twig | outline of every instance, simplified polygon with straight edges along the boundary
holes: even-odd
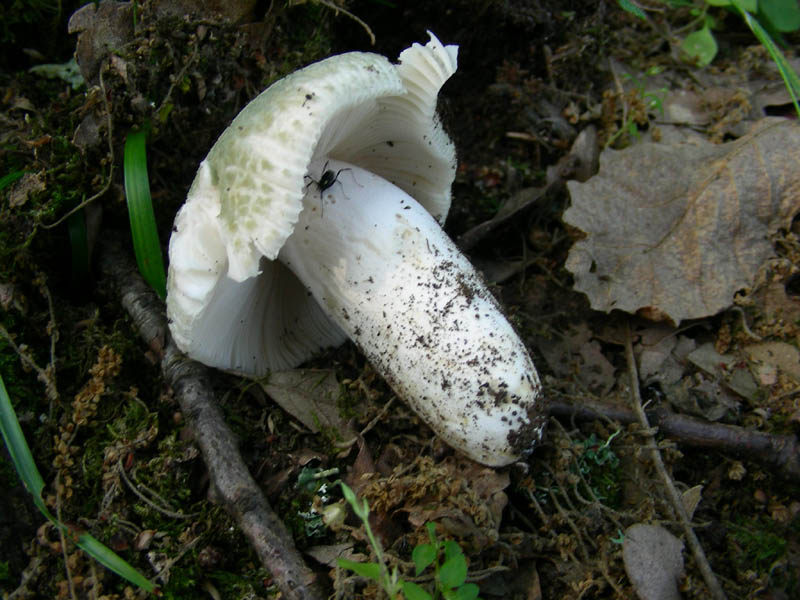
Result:
[[[338,449],[344,449],[349,448],[373,428],[379,422],[381,422],[396,398],[395,396],[392,396],[389,401],[385,403],[385,404],[375,417],[363,428],[359,434],[350,440],[333,444]]]
[[[155,293],[142,279],[129,258],[112,240],[121,237],[108,234],[102,248],[101,268],[106,277],[114,282],[120,295],[122,304],[133,320],[135,328],[148,345],[161,359],[161,367],[166,383],[172,388],[202,453],[211,481],[210,498],[223,506],[234,519],[258,555],[262,565],[270,571],[284,598],[291,600],[322,600],[325,596],[315,575],[302,560],[286,527],[272,509],[247,469],[238,449],[237,439],[228,427],[216,402],[206,368],[184,356],[168,335],[164,306]]]
[[[170,85],[166,94],[159,106],[154,112],[154,114],[161,114],[161,112],[170,100],[173,92],[176,86],[179,82],[182,82],[189,67],[193,65],[199,53],[199,42],[195,42],[192,53],[177,75],[173,76]]]
[[[48,306],[49,318],[47,326],[47,331],[50,338],[50,360],[48,366],[44,369],[48,375],[49,386],[52,386],[52,392],[48,389],[49,405],[49,416],[52,420],[55,401],[58,397],[56,381],[56,345],[58,338],[58,333],[52,296],[47,285],[44,273],[38,273],[35,278],[35,282],[39,288],[41,294],[46,298]]]
[[[654,466],[662,479],[670,502],[679,519],[683,530],[698,567],[712,596],[716,600],[725,600],[726,596],[707,559],[704,551],[690,523],[690,519],[677,489],[663,462],[660,452],[653,436],[649,434],[647,444]],[[639,379],[629,326],[626,331],[625,352],[629,373],[631,398],[634,410],[641,425],[646,431],[650,429],[649,421],[643,409],[639,387]]]
[[[43,555],[36,555],[34,550],[29,553],[32,557],[27,567],[23,570],[20,582],[17,588],[8,595],[3,597],[6,600],[15,600],[19,597],[28,597],[31,592],[28,588],[28,585],[34,577],[38,575],[42,564],[44,561]]]
[[[339,6],[330,0],[316,0],[321,4],[335,11],[335,13],[341,12],[359,24],[366,32],[370,39],[371,45],[375,46],[376,39],[374,34],[369,26],[361,19],[359,17],[340,6]]]
[[[92,585],[90,589],[90,596],[92,600],[97,600],[97,594],[98,580],[97,575],[96,562],[93,560],[89,562],[89,568],[91,573],[91,577]]]
[[[658,407],[645,411],[649,422],[659,428],[659,433],[668,436],[685,445],[706,448],[735,455],[758,463],[774,471],[777,476],[792,481],[800,481],[800,444],[794,435],[775,435],[731,425],[711,423],[688,416],[677,414],[666,408]],[[581,403],[565,402],[552,396],[548,403],[549,414],[560,419],[585,421],[600,419],[627,424],[637,422],[637,415],[632,411],[622,407],[582,399]]]

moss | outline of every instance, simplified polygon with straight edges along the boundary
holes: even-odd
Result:
[[[162,596],[165,600],[176,600],[189,597],[196,592],[199,587],[198,583],[202,578],[197,567],[192,569],[181,566],[171,568],[169,582],[161,588]]]
[[[753,518],[740,517],[732,524],[730,533],[731,547],[730,555],[734,562],[737,575],[745,578],[766,575],[769,587],[774,590],[782,590],[789,593],[793,590],[797,590],[800,583],[800,566],[788,554],[791,540],[797,539],[800,529],[800,524],[796,523],[788,528],[772,519],[761,516]]]

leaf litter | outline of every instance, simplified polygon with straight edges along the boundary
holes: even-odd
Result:
[[[441,533],[459,540],[469,554],[471,575],[483,568],[505,570],[497,576],[480,580],[482,597],[513,597],[514,585],[529,577],[523,598],[631,597],[641,590],[632,575],[627,582],[621,567],[623,549],[613,536],[633,523],[659,522],[672,529],[669,512],[661,503],[662,490],[653,483],[649,465],[641,455],[642,431],[636,426],[599,420],[585,426],[553,424],[547,441],[525,465],[498,472],[463,462],[429,438],[430,434],[399,405],[368,435],[358,436],[358,456],[340,454],[372,503],[375,515],[385,523],[378,529],[392,545],[393,559],[403,561],[425,519],[436,519]],[[762,394],[781,395],[792,387],[791,352],[784,348],[751,348],[753,340],[741,338],[737,322],[723,314],[700,330],[678,332],[666,325],[632,319],[643,380],[662,386],[685,385],[693,396],[703,391],[708,399],[722,392],[733,405],[734,420],[753,419],[760,407],[731,390],[724,377],[731,368],[752,373]],[[269,396],[279,404],[293,406],[299,425],[261,432],[257,426],[242,446],[258,450],[263,471],[262,486],[276,495],[291,495],[297,472],[317,463],[331,467],[327,435],[308,435],[306,430],[339,431],[335,437],[350,437],[349,420],[338,418],[336,407],[340,386],[332,371],[308,371],[272,378]],[[519,328],[531,339],[528,323],[558,332],[548,352],[546,343],[537,346],[546,359],[541,365],[552,397],[566,381],[579,383],[569,388],[571,400],[599,396],[604,400],[625,402],[625,377],[613,347],[621,337],[600,335],[599,318],[588,316],[581,298],[563,285],[555,296],[552,285],[537,291],[567,316],[568,326],[553,327],[537,312]],[[770,473],[728,459],[715,453],[703,471],[702,455],[685,459],[672,439],[660,439],[666,461],[680,479],[691,482],[702,479],[716,504],[698,503],[699,492],[683,494],[684,503],[695,506],[707,537],[730,522],[726,511],[747,517],[749,495],[735,485],[736,498],[726,498],[734,472],[744,486],[760,482],[765,513],[790,515],[798,512],[778,487],[768,488]],[[571,166],[561,159],[548,170],[565,166],[541,187],[511,196],[494,221],[476,230],[471,242],[483,241],[489,234],[520,226],[532,212],[547,212]],[[770,302],[784,316],[750,321],[759,335],[787,333],[785,345],[791,345],[798,304],[785,293],[785,272],[772,271],[766,279],[769,292],[745,306],[750,320]],[[737,106],[736,118],[718,131],[738,137],[745,122],[737,115],[745,103],[733,91],[704,95],[687,109],[697,111],[694,126],[715,124],[718,111]],[[539,272],[540,256],[524,256],[514,274],[531,265],[518,288],[559,277],[563,256],[546,257],[552,271]],[[771,582],[755,582],[765,571],[747,572],[732,561],[732,568],[719,567],[738,589],[767,588]],[[727,367],[703,369],[687,357],[710,340]],[[337,555],[353,551],[352,541],[307,548],[323,564],[330,565]],[[263,403],[249,407],[239,402],[231,413],[253,426],[265,412]],[[737,560],[745,552],[722,533],[714,560],[727,550]],[[379,410],[380,386],[369,385],[373,393],[359,428]],[[552,148],[566,148],[574,132],[589,130],[584,125],[548,141]],[[112,60],[109,77],[126,80],[124,59]],[[556,102],[539,120],[555,119],[566,122],[560,105]],[[570,60],[568,52],[555,51],[556,78]],[[703,597],[703,585],[687,579],[687,597]],[[515,283],[503,289],[512,311],[516,311]],[[697,409],[707,416],[720,407],[712,402]],[[368,561],[363,543],[355,544],[356,556]],[[694,166],[699,173],[716,163],[700,162]],[[163,536],[168,524],[153,524]],[[136,522],[134,511],[120,513]],[[195,568],[189,555],[182,565]],[[769,575],[774,578],[782,567],[780,563]],[[732,339],[723,341],[726,326]],[[588,240],[598,234],[585,229]],[[770,427],[765,416],[758,426]],[[252,441],[262,432],[266,441]],[[534,254],[542,247],[531,243]],[[667,388],[667,400],[675,401]]]

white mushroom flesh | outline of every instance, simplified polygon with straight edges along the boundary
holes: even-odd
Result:
[[[297,276],[327,314],[358,346],[400,397],[448,443],[479,462],[493,466],[506,465],[528,452],[542,435],[543,423],[539,379],[526,349],[475,270],[440,227],[434,218],[408,194],[379,176],[348,163],[323,158],[312,164],[309,171],[318,183],[326,170],[337,178],[326,190],[309,180],[302,211],[293,231],[277,258]]]

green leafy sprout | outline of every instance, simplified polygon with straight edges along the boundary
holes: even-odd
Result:
[[[621,432],[618,430],[613,433],[603,442],[593,433],[583,442],[583,451],[577,458],[577,468],[587,481],[598,500],[614,504],[619,493],[620,484],[618,477],[619,458],[611,447],[611,442]]]
[[[433,566],[433,578],[435,589],[433,595],[416,583],[404,580],[400,575],[396,566],[390,571],[380,542],[374,534],[369,523],[369,506],[366,500],[361,499],[343,482],[339,482],[345,499],[364,526],[366,534],[377,562],[364,563],[345,559],[338,559],[339,566],[376,582],[392,600],[396,599],[401,591],[406,600],[478,600],[479,589],[476,584],[466,582],[468,572],[466,559],[458,543],[450,540],[439,541],[435,532],[435,524],[431,523],[426,524],[430,542],[417,545],[412,552],[412,560],[415,566],[415,575],[418,577],[429,568]]]

